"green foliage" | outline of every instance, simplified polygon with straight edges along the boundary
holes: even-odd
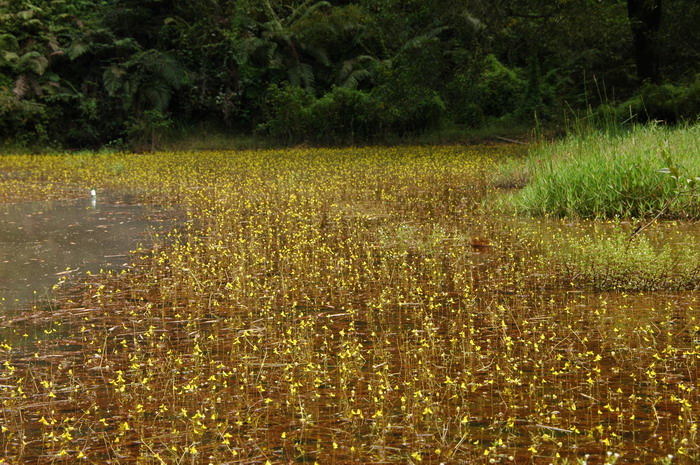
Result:
[[[616,110],[616,115],[618,120],[630,119],[641,122],[652,120],[674,123],[683,120],[694,121],[700,118],[700,73],[684,85],[646,83],[641,87],[636,95],[627,101],[619,105]]]
[[[111,65],[103,73],[103,83],[110,97],[117,97],[122,100],[124,108],[128,111],[140,112],[146,110],[165,111],[174,92],[187,82],[187,73],[181,65],[174,57],[156,50],[139,50],[137,46],[135,53],[124,62]]]
[[[697,195],[697,190],[700,186],[700,176],[690,177],[684,172],[684,168],[676,162],[671,154],[664,149],[661,154],[662,157],[666,166],[659,172],[671,175],[672,179],[676,182],[676,189],[678,195],[688,194],[693,195]]]
[[[334,87],[319,98],[304,89],[290,85],[278,86],[273,84],[268,89],[265,105],[265,121],[259,128],[275,138],[290,143],[307,142],[336,144],[366,141],[385,131],[398,133],[417,132],[436,127],[445,113],[445,106],[437,92],[424,89],[401,82],[392,81],[397,85],[392,86],[387,83],[371,93],[346,87]]]
[[[465,72],[461,72],[456,74],[446,87],[447,101],[447,108],[450,116],[454,122],[474,128],[482,126],[485,120],[485,116],[484,111],[480,105],[478,96],[475,91],[476,87],[477,78],[473,73]]]
[[[553,115],[553,106],[556,99],[556,85],[551,82],[556,79],[558,70],[553,70],[546,76],[541,76],[541,69],[537,56],[532,56],[528,62],[527,71],[527,81],[517,109],[515,113],[519,118],[529,121],[546,120],[551,119]]]
[[[376,138],[411,137],[448,127],[476,130],[486,127],[559,123],[561,103],[566,102],[574,113],[584,110],[593,114],[598,103],[626,99],[625,105],[606,105],[603,120],[660,120],[672,122],[696,118],[700,112],[700,78],[694,77],[700,58],[694,43],[700,7],[689,0],[669,1],[658,42],[666,83],[640,86],[635,80],[630,27],[624,2],[504,0],[493,4],[487,2],[370,0],[335,2],[312,0],[195,0],[188,2],[120,0],[98,1],[0,0],[0,105],[0,138],[4,140],[40,140],[72,147],[96,147],[125,137],[131,120],[149,109],[168,114],[183,128],[204,123],[246,134],[260,127],[279,140],[348,143]],[[287,96],[276,95],[272,88],[302,87],[308,96],[289,90]],[[277,98],[283,109],[270,108]],[[296,110],[300,121],[290,120]]]
[[[290,86],[279,87],[273,84],[269,89],[266,103],[267,113],[266,122],[259,128],[275,138],[290,143],[307,142],[331,144],[345,144],[368,140],[376,134],[379,128],[379,114],[373,97],[363,91],[340,87],[336,87],[318,99],[302,88]]]
[[[309,140],[322,143],[345,144],[368,140],[377,133],[380,115],[376,103],[369,94],[354,89],[339,87],[334,87],[331,91],[315,101],[308,109],[308,118],[309,130],[307,134]]]
[[[490,54],[483,59],[479,73],[473,70],[456,74],[446,88],[450,100],[449,107],[450,115],[454,121],[472,127],[479,127],[490,119],[515,119],[528,122],[551,119],[553,115],[552,107],[555,101],[557,71],[554,70],[543,77],[541,73],[541,67],[536,57],[530,57],[526,71],[516,68],[510,68],[500,62],[496,56]]]
[[[50,143],[46,129],[49,119],[46,106],[29,100],[18,100],[9,85],[0,85],[0,125],[4,129],[0,134],[0,142],[6,145],[15,145],[21,147],[25,147],[33,145],[45,145]]]
[[[315,98],[302,88],[286,85],[280,87],[273,83],[268,89],[265,104],[265,121],[259,129],[269,134],[274,138],[284,140],[289,143],[302,141],[306,135],[308,130],[307,119],[308,108]]]
[[[148,110],[143,112],[140,116],[131,118],[128,123],[127,132],[130,141],[134,150],[141,151],[145,150],[154,151],[158,148],[165,131],[171,128],[173,122],[169,117],[160,111],[156,110]]]
[[[484,65],[484,69],[477,84],[476,91],[478,106],[483,110],[486,115],[498,117],[514,112],[518,106],[523,94],[526,85],[516,72],[506,67],[493,55],[488,55],[485,60]]]
[[[674,129],[656,127],[636,128],[626,135],[617,136],[602,134],[595,134],[572,136],[563,141],[543,145],[533,152],[528,163],[532,182],[512,199],[521,211],[537,215],[570,216],[584,218],[637,218],[652,217],[677,195],[676,182],[662,171],[668,167],[663,154],[667,154],[689,173],[700,173],[700,126],[696,125]],[[666,217],[685,218],[700,218],[700,198],[696,196],[683,196],[666,210]]]
[[[98,17],[104,4],[100,2],[54,2],[42,1],[30,3],[21,0],[10,3],[0,24],[0,56],[0,82],[9,82],[15,101],[3,100],[4,115],[9,114],[8,109],[19,114],[4,120],[0,126],[0,139],[27,139],[31,145],[46,145],[97,146],[115,136],[119,130],[114,127],[123,124],[126,115],[114,112],[96,84],[107,47],[115,39],[98,24]]]
[[[413,132],[418,133],[431,129],[437,128],[446,114],[446,107],[438,92],[430,89],[423,88],[418,85],[399,80],[390,80],[375,90],[373,96],[377,101],[377,106],[380,112],[382,128],[388,131],[400,134],[404,134]]]
[[[443,56],[448,45],[441,40],[440,35],[445,32],[445,28],[432,26],[411,37],[399,46],[391,56],[375,63],[373,70],[375,86],[371,93],[376,102],[380,113],[379,117],[382,132],[399,134],[420,133],[439,127],[447,114],[447,109],[441,94],[447,64]]]

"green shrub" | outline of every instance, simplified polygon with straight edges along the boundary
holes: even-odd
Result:
[[[313,101],[309,107],[306,115],[308,122],[307,138],[315,142],[328,143],[349,143],[370,139],[378,131],[378,112],[374,101],[369,94],[358,90],[341,87],[335,87],[330,91],[320,98]]]
[[[141,151],[145,150],[152,151],[157,149],[164,134],[172,125],[172,120],[166,115],[160,111],[156,110],[147,110],[141,114],[130,119],[127,124],[127,133],[134,150]]]
[[[529,61],[527,69],[527,79],[517,108],[514,113],[520,119],[524,121],[543,120],[551,120],[553,117],[552,109],[555,101],[556,89],[557,70],[550,71],[546,76],[542,76],[538,59],[534,55]]]
[[[449,98],[449,114],[455,123],[476,127],[482,126],[488,118],[516,122],[532,122],[534,118],[548,120],[553,117],[552,106],[555,100],[556,90],[556,70],[543,76],[537,59],[533,57],[525,70],[508,68],[493,55],[487,55],[483,61],[480,72],[464,72],[456,74],[453,79],[446,87],[446,94]]]
[[[28,147],[32,146],[49,144],[50,111],[44,104],[31,100],[17,99],[10,86],[0,84],[0,143]]]
[[[696,120],[700,117],[700,74],[697,74],[693,82],[692,82],[684,88],[685,91],[679,99],[676,106],[678,114],[678,116],[691,121]]]
[[[451,113],[454,123],[463,124],[469,127],[478,128],[484,125],[485,119],[484,113],[481,107],[472,102],[461,102]]]
[[[408,132],[418,132],[437,127],[445,112],[445,104],[436,92],[415,87],[403,88],[405,92],[385,86],[370,94],[356,89],[335,87],[318,99],[303,89],[287,85],[281,86],[273,85],[268,88],[267,97],[265,101],[265,122],[258,127],[276,139],[291,143],[307,141],[317,143],[351,143],[368,140],[382,132],[401,134]]]
[[[387,127],[394,132],[401,134],[408,132],[421,132],[438,127],[442,121],[446,108],[444,102],[436,91],[426,89],[412,88],[401,104],[395,104],[386,112],[381,115],[387,117],[385,121]]]
[[[438,127],[446,113],[446,106],[439,94],[435,91],[401,79],[391,79],[374,90],[371,96],[375,99],[380,117],[381,129],[387,132],[398,134],[403,134],[413,132],[421,132]]]
[[[524,81],[519,77],[516,71],[510,69],[504,65],[494,55],[488,55],[485,59],[484,68],[476,87],[477,104],[483,111],[485,115],[499,117],[514,112],[521,101],[526,85]]]
[[[479,100],[475,91],[477,78],[473,73],[463,72],[456,74],[446,87],[446,95],[447,109],[450,118],[454,123],[461,124],[474,128],[481,127],[485,121],[485,114],[479,103]]]
[[[374,99],[368,94],[358,90],[340,87],[336,87],[318,99],[303,89],[291,86],[280,87],[273,85],[268,90],[266,114],[267,119],[260,129],[267,132],[274,138],[288,142],[341,143],[350,143],[367,140],[377,133],[379,128],[379,116]]]
[[[644,122],[651,120],[657,120],[672,123],[683,120],[694,121],[700,117],[700,75],[696,75],[691,82],[679,84],[654,84],[648,83],[642,86],[634,97],[619,105],[616,110],[618,120],[622,121],[631,119],[635,121]]]
[[[308,108],[315,98],[304,89],[286,84],[282,86],[273,84],[268,87],[263,110],[265,121],[259,128],[262,132],[266,132],[274,138],[291,142],[303,140],[308,132],[307,117]]]

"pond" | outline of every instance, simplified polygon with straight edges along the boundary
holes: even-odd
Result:
[[[149,242],[149,232],[161,228],[163,221],[155,215],[157,210],[139,203],[134,195],[100,193],[100,197],[58,201],[31,202],[0,205],[0,309],[5,311],[18,310],[30,307],[33,303],[47,299],[53,286],[63,277],[74,276],[88,272],[97,272],[101,269],[122,269],[128,266],[128,252],[140,244]]]
[[[5,313],[0,334],[0,447],[10,463],[257,463],[492,463],[573,464],[700,463],[700,390],[700,342],[698,224],[661,222],[632,241],[636,223],[537,219],[511,215],[497,203],[503,196],[483,180],[502,148],[365,148],[329,151],[298,149],[281,152],[189,153],[125,156],[125,180],[147,192],[149,201],[174,206],[187,217],[174,228],[147,217],[161,214],[129,199],[66,202],[8,207],[1,233],[7,244],[3,284],[24,276],[23,312]],[[46,277],[44,290],[67,276],[50,305],[33,308],[35,277]],[[168,232],[151,241],[146,230],[162,225]],[[137,258],[125,255],[141,240],[146,251]],[[107,267],[127,272],[82,274]]]

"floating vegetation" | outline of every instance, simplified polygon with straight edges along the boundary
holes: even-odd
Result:
[[[510,146],[422,147],[110,155],[90,159],[95,171],[65,171],[65,186],[77,186],[90,172],[97,186],[138,187],[146,200],[181,207],[187,219],[167,236],[155,236],[153,247],[135,251],[130,270],[90,275],[61,295],[52,310],[2,316],[6,334],[0,350],[1,448],[6,463],[332,463],[697,463],[700,457],[697,433],[700,404],[697,387],[700,332],[698,293],[593,292],[564,282],[531,225],[494,213],[487,206],[494,189],[485,181],[497,163],[517,149]],[[59,156],[46,168],[37,161],[24,182],[54,175],[41,172],[77,162]],[[22,158],[0,159],[0,164],[19,164]]]
[[[664,224],[656,228],[653,235],[633,236],[633,232],[616,224],[584,224],[574,233],[553,235],[557,240],[548,240],[546,250],[551,261],[561,266],[562,276],[565,280],[582,282],[603,290],[696,290],[700,289],[700,246],[697,235],[673,222]],[[580,228],[593,229],[588,233],[583,232]]]

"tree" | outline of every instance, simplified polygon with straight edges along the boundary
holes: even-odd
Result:
[[[103,76],[103,83],[110,96],[121,97],[125,110],[138,113],[150,110],[164,112],[167,108],[173,93],[187,82],[187,72],[176,59],[170,55],[153,49],[141,50],[135,42],[133,42],[134,52],[126,61],[113,64],[105,69]]]
[[[259,54],[264,58],[263,64],[270,69],[284,71],[290,83],[295,86],[302,86],[309,90],[314,90],[315,78],[313,63],[317,61],[325,65],[329,65],[327,53],[322,43],[313,40],[314,31],[308,27],[319,26],[320,21],[306,21],[320,10],[331,7],[327,1],[307,1],[295,8],[285,9],[285,15],[280,15],[267,0],[262,3],[265,19],[255,25],[257,30],[256,34],[243,38],[239,47],[242,65]]]
[[[627,0],[628,15],[632,32],[635,59],[637,71],[637,76],[640,82],[647,80],[657,84],[660,80],[659,49],[658,36],[662,18],[662,0]]]

